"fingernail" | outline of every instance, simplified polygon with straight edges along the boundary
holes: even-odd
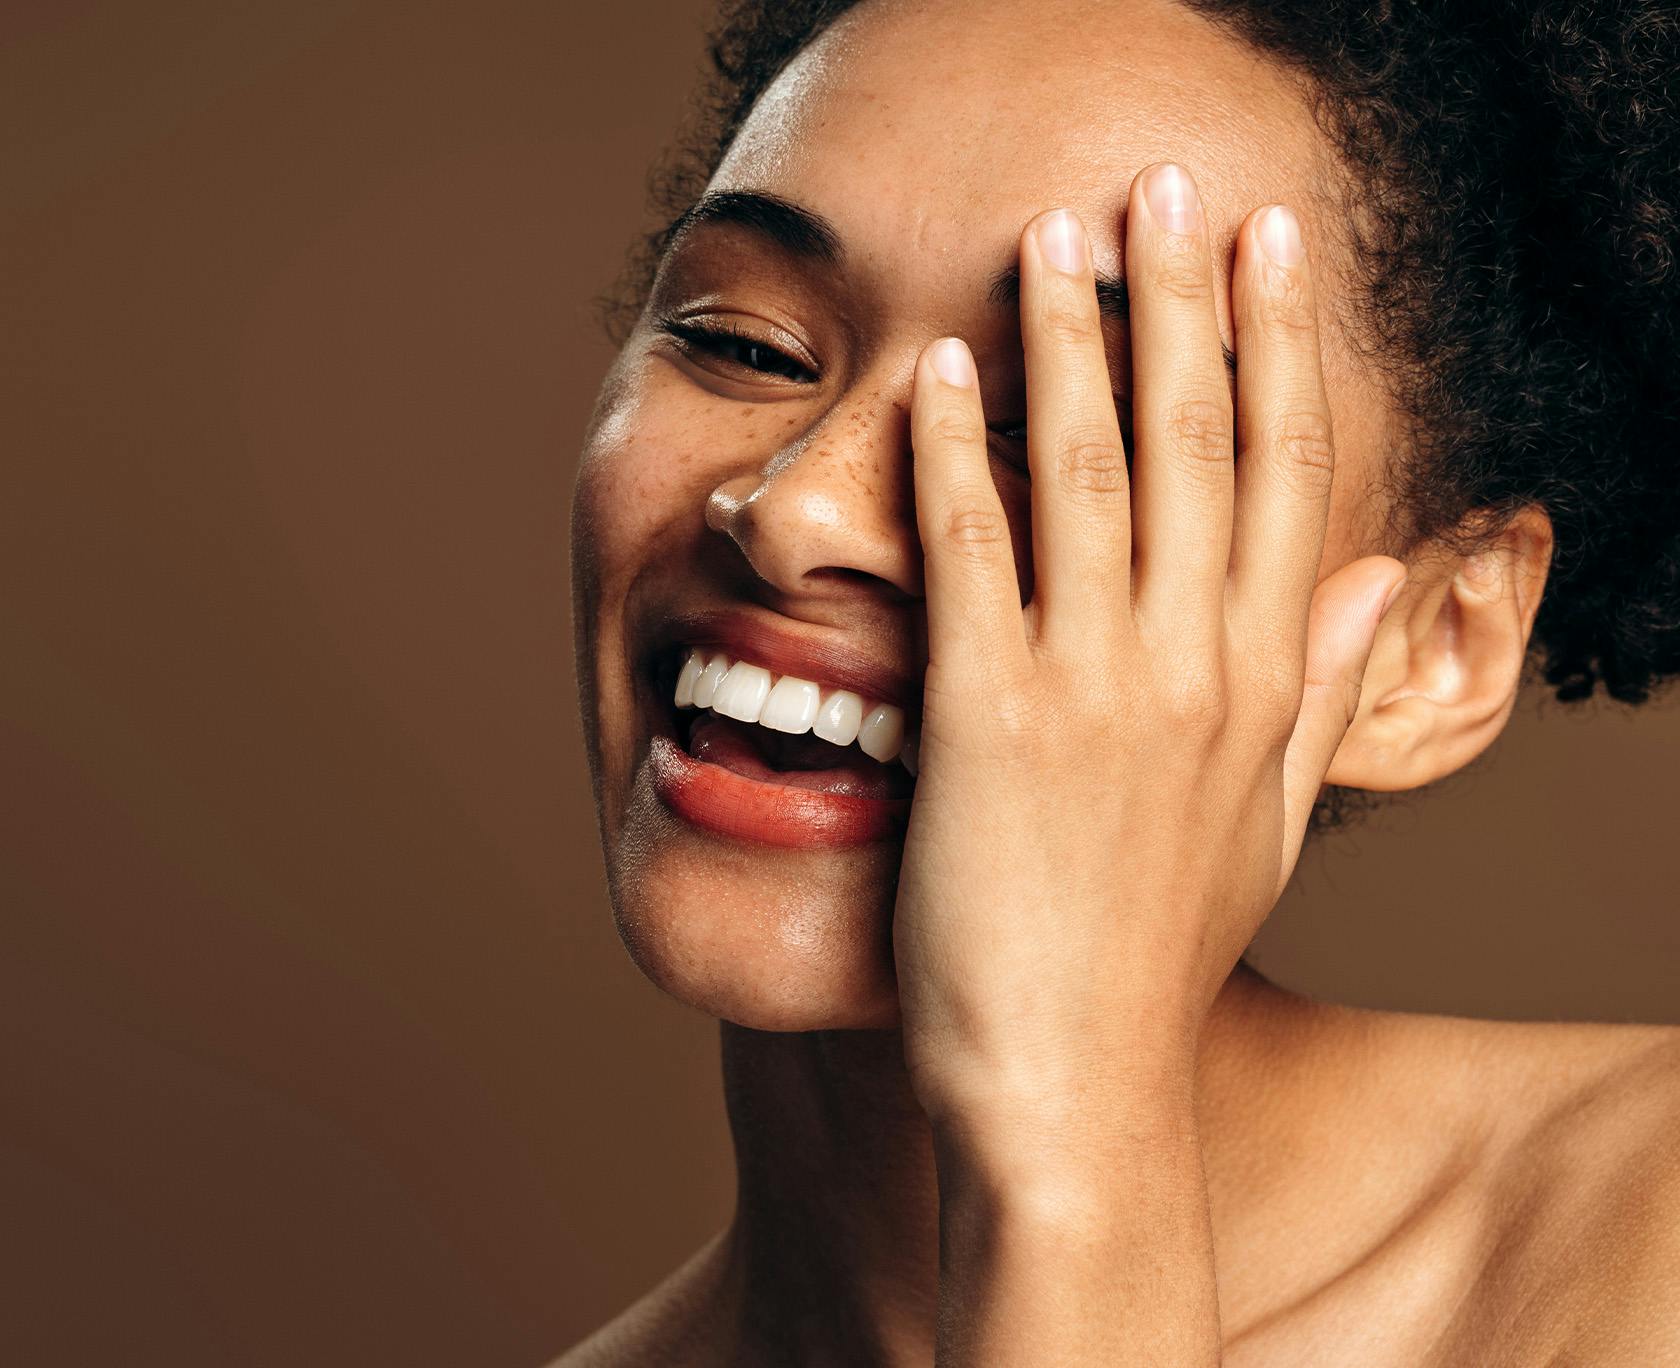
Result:
[[[945,383],[960,388],[972,388],[976,383],[976,371],[970,351],[959,338],[945,338],[936,343],[930,353],[930,363],[937,377]]]
[[[1292,211],[1281,205],[1272,205],[1264,212],[1258,225],[1260,243],[1267,256],[1276,264],[1292,268],[1302,260],[1304,252],[1298,221]]]
[[[1073,273],[1082,270],[1088,262],[1088,250],[1084,230],[1077,217],[1063,208],[1053,212],[1042,221],[1037,230],[1040,252],[1052,266],[1064,272]]]
[[[1175,164],[1168,163],[1155,168],[1146,179],[1145,194],[1151,214],[1158,224],[1170,232],[1185,233],[1192,231],[1200,225],[1200,204],[1194,185],[1187,172]]]

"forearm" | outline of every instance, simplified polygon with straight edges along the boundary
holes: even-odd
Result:
[[[1220,1363],[1220,1335],[1206,1185],[1189,1086],[1123,1107],[1124,1122],[1099,1134],[1083,1130],[1066,1142],[1034,1135],[1031,1124],[1010,1124],[1008,1138],[980,1137],[971,1126],[937,1133],[940,1197],[940,1299],[936,1362],[939,1368],[1133,1364],[1193,1368]]]

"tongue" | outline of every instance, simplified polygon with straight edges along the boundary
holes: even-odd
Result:
[[[839,747],[809,735],[795,737],[705,711],[696,715],[686,749],[691,756],[761,782],[824,792],[874,798],[910,797],[914,780],[900,764],[885,765],[870,758],[855,746]]]

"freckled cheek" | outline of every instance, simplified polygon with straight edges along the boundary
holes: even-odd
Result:
[[[669,531],[674,525],[701,524],[707,496],[718,483],[750,462],[757,421],[749,406],[722,401],[688,385],[650,379],[623,387],[613,406],[600,416],[587,439],[579,469],[574,526],[585,553],[604,577],[631,572],[654,551],[669,551]]]

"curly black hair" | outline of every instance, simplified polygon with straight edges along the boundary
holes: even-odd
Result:
[[[1533,643],[1543,677],[1563,700],[1590,698],[1600,683],[1612,698],[1636,704],[1680,670],[1680,384],[1680,4],[1666,0],[1186,0],[1182,2],[1295,72],[1345,167],[1346,221],[1364,307],[1361,330],[1405,420],[1406,438],[1387,471],[1391,545],[1400,554],[1432,538],[1470,553],[1526,505],[1540,505],[1553,521],[1556,547]],[[727,0],[709,45],[710,68],[688,131],[653,178],[654,207],[669,222],[699,195],[758,97],[794,56],[859,0]],[[610,317],[621,330],[640,310],[666,234],[641,242]]]

